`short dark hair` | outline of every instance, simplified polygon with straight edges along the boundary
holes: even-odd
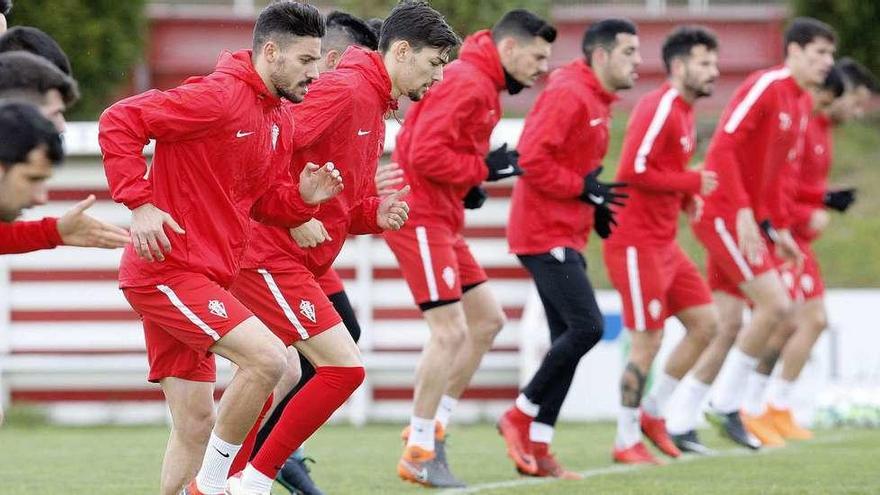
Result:
[[[331,49],[343,50],[350,45],[355,45],[374,50],[378,50],[378,35],[366,22],[361,19],[344,12],[338,11],[333,11],[326,17],[326,32],[322,45],[322,50],[327,51]]]
[[[274,41],[282,46],[286,45],[293,36],[322,38],[325,34],[325,22],[323,17],[317,9],[311,5],[288,0],[282,0],[271,3],[261,11],[255,23],[253,35],[253,51],[258,51],[267,41]]]
[[[0,133],[3,137],[0,141],[0,166],[8,168],[16,164],[26,162],[29,153],[38,147],[45,145],[48,157],[52,163],[57,164],[63,161],[64,153],[60,134],[49,120],[43,116],[35,105],[26,102],[6,100],[0,100]]]
[[[9,14],[12,8],[12,0],[0,0],[0,14],[6,15],[10,15]]]
[[[665,40],[661,52],[664,65],[667,73],[670,73],[672,60],[676,58],[688,58],[691,54],[691,50],[696,46],[705,46],[708,51],[717,51],[718,43],[714,33],[707,29],[699,26],[682,26],[675,29]]]
[[[417,51],[425,47],[437,48],[443,51],[451,51],[461,43],[459,36],[455,33],[441,14],[424,1],[418,0],[402,0],[393,9],[383,23],[378,50],[384,53],[387,52],[392,43],[399,40],[405,40]]]
[[[840,70],[845,81],[848,86],[855,88],[862,86],[875,94],[880,93],[880,83],[873,73],[863,65],[850,57],[843,57],[834,65]]]
[[[382,28],[384,21],[383,19],[376,17],[378,18],[372,18],[366,21],[369,26],[374,32],[376,35],[377,39],[380,37]]]
[[[846,88],[843,72],[836,66],[832,66],[822,84],[820,84],[818,89],[832,93],[835,99],[842,96]]]
[[[493,39],[497,42],[506,37],[511,36],[521,39],[530,39],[534,37],[539,37],[550,43],[554,42],[557,36],[557,30],[546,21],[530,11],[523,9],[515,9],[504,14],[498,22],[491,29]]]
[[[616,44],[617,40],[617,35],[621,33],[636,35],[638,34],[636,26],[630,20],[622,18],[608,18],[599,21],[591,25],[585,32],[582,43],[582,50],[589,64],[590,63],[592,54],[595,49],[600,47],[610,52]]]
[[[784,34],[784,51],[787,55],[788,46],[792,43],[796,43],[798,46],[803,47],[819,38],[823,38],[832,43],[837,44],[837,36],[835,30],[829,25],[816,19],[808,17],[796,17],[789,25]]]
[[[44,58],[25,51],[16,51],[14,52],[0,53],[0,96],[11,96],[24,93],[35,92],[43,95],[52,89],[58,90],[67,106],[75,103],[79,97],[77,82]]]
[[[27,26],[17,26],[10,29],[0,37],[0,52],[21,51],[26,51],[46,58],[67,75],[72,75],[71,66],[68,56],[53,38],[38,28]]]

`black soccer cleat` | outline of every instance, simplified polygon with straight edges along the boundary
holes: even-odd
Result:
[[[738,411],[734,411],[729,413],[722,413],[715,410],[710,407],[705,413],[706,419],[720,430],[721,434],[740,445],[753,450],[758,450],[761,446],[761,442],[749,433],[745,429]]]
[[[679,450],[685,453],[690,453],[700,455],[714,455],[715,451],[704,445],[700,440],[697,434],[696,430],[691,430],[681,434],[670,434],[670,437]]]
[[[305,465],[306,461],[315,462],[312,458],[291,455],[277,475],[276,480],[286,489],[291,493],[297,495],[325,495],[315,484],[309,475],[310,469]]]

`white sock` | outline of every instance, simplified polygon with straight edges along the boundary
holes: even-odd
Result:
[[[622,407],[618,413],[617,430],[615,445],[618,449],[625,449],[634,445],[640,441],[641,437],[639,422],[639,412],[638,408]]]
[[[207,446],[202,465],[196,477],[196,483],[199,490],[205,493],[224,493],[226,489],[227,479],[229,475],[229,470],[232,463],[241,447],[241,445],[233,445],[221,439],[213,432],[212,432]]]
[[[243,472],[241,480],[242,491],[246,493],[269,493],[275,480],[268,477],[248,463]]]
[[[700,381],[689,374],[681,382],[670,402],[667,414],[667,431],[671,434],[683,434],[696,429],[698,418],[701,411],[701,406],[710,390],[711,386]]]
[[[407,446],[416,445],[426,450],[435,451],[435,424],[434,419],[428,419],[412,416],[410,424],[410,433]]]
[[[749,375],[746,387],[743,408],[748,415],[753,416],[758,416],[764,413],[764,398],[769,376],[762,374],[757,371],[752,371]]]
[[[553,426],[534,421],[530,425],[529,435],[530,441],[535,442],[548,444],[552,443],[553,436],[555,430]]]
[[[450,421],[453,412],[458,402],[457,399],[447,395],[443,395],[441,398],[436,415],[436,419],[442,426],[445,431]]]
[[[778,377],[771,380],[768,393],[769,399],[769,403],[773,408],[785,410],[791,409],[791,397],[795,382],[788,381]]]
[[[757,366],[758,358],[750,356],[741,351],[738,347],[734,347],[729,354],[716,383],[716,387],[712,399],[712,406],[717,412],[724,413],[739,411],[742,405],[744,391],[750,374]]]
[[[516,399],[515,406],[522,412],[528,416],[533,418],[537,416],[540,410],[540,406],[530,401],[525,395],[521,393]]]
[[[669,375],[664,372],[658,375],[652,386],[650,393],[642,402],[642,409],[650,415],[656,417],[664,417],[666,405],[678,385],[680,380]]]

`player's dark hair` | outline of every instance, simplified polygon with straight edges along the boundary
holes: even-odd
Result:
[[[374,50],[378,50],[378,35],[366,22],[345,12],[333,11],[326,17],[326,32],[322,44],[322,50],[326,52],[331,49],[344,50],[344,48],[350,45],[355,45]]]
[[[6,169],[17,164],[26,162],[29,153],[40,146],[45,146],[48,158],[52,163],[57,164],[63,161],[64,155],[60,134],[51,122],[43,116],[35,105],[21,101],[0,100],[0,136],[4,136],[0,141],[0,165]]]
[[[44,57],[51,62],[63,72],[68,75],[72,74],[69,58],[53,38],[38,28],[27,26],[17,26],[10,29],[0,36],[0,52],[25,51]]]
[[[417,51],[425,47],[437,48],[444,52],[450,52],[460,44],[461,40],[449,25],[444,17],[425,2],[420,0],[402,0],[390,13],[383,23],[380,37],[379,51],[386,53],[394,41],[405,40]]]
[[[610,53],[616,45],[617,41],[617,35],[622,33],[636,35],[638,34],[636,26],[632,22],[627,19],[619,18],[607,18],[599,21],[591,25],[585,32],[582,43],[582,50],[589,65],[591,62],[592,54],[594,50],[601,47]]]
[[[380,18],[372,18],[366,21],[369,26],[374,32],[376,34],[377,40],[380,36],[384,20]]]
[[[822,38],[832,43],[836,44],[837,40],[837,36],[834,29],[829,25],[816,19],[808,17],[796,17],[789,25],[784,34],[784,51],[787,55],[787,48],[791,43],[795,43],[802,48],[814,41],[818,38]]]
[[[539,37],[550,43],[554,42],[557,36],[557,30],[546,21],[530,11],[522,9],[515,9],[504,14],[498,22],[491,29],[493,39],[497,42],[506,37],[514,37],[521,40],[530,40],[535,37]]]
[[[13,51],[15,52],[0,53],[0,96],[10,97],[31,92],[36,92],[43,95],[52,89],[58,89],[66,105],[71,105],[79,99],[79,92],[77,82],[44,58],[25,51]]]
[[[0,14],[6,15],[10,15],[9,14],[12,8],[12,0],[0,0]]]
[[[253,48],[256,53],[267,41],[273,41],[283,47],[294,37],[309,37],[322,38],[326,31],[324,18],[316,8],[307,4],[286,0],[282,0],[270,4],[261,11],[255,23],[253,35]]]
[[[717,51],[718,45],[717,39],[711,31],[705,28],[698,26],[682,26],[675,29],[666,39],[662,47],[662,57],[666,72],[670,73],[672,60],[676,58],[687,59],[691,54],[691,50],[697,46],[705,46],[708,51]]]
[[[873,73],[862,64],[849,57],[843,57],[836,63],[835,67],[839,68],[848,86],[855,88],[862,86],[875,94],[880,93],[880,83]]]
[[[834,98],[838,98],[843,95],[846,88],[843,72],[838,67],[834,66],[830,70],[822,84],[819,85],[819,89],[833,94]]]

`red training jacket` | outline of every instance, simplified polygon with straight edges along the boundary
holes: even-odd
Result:
[[[118,102],[105,111],[99,121],[99,141],[104,158],[105,171],[113,198],[131,210],[149,202],[170,214],[187,233],[181,236],[165,228],[173,247],[164,262],[147,262],[139,258],[131,245],[126,246],[120,268],[120,286],[127,287],[161,284],[169,274],[183,272],[202,273],[223,286],[228,286],[237,273],[250,233],[250,218],[293,227],[311,218],[318,209],[304,203],[289,173],[292,136],[292,117],[280,99],[270,93],[253,67],[250,50],[221,54],[216,71],[207,76],[191,78],[183,85],[168,91],[153,90]],[[151,137],[157,141],[151,167],[147,167],[141,150]]]
[[[506,86],[503,68],[490,31],[482,30],[468,37],[462,45],[459,58],[445,69],[443,81],[431,88],[422,100],[411,107],[397,139],[393,158],[405,172],[406,182],[413,188],[408,200],[411,205],[409,224],[446,226],[456,233],[464,227],[464,213],[463,198],[472,187],[483,182],[488,177],[488,169],[484,161],[489,150],[491,133],[501,117],[500,93]]]
[[[624,139],[621,158],[616,180],[628,183],[628,199],[625,207],[621,208],[617,216],[618,225],[606,242],[641,247],[661,247],[675,241],[677,230],[679,213],[685,200],[701,191],[701,173],[686,168],[695,150],[695,129],[692,105],[680,97],[677,90],[665,83],[660,88],[648,93],[640,99],[631,114]]]
[[[751,207],[758,222],[769,219],[776,228],[788,228],[790,223],[790,200],[785,193],[786,170],[790,170],[798,156],[798,148],[811,101],[792,77],[788,68],[778,67],[752,73],[739,87],[723,113],[708,149],[705,163],[706,169],[718,172],[719,187],[706,198],[704,214],[712,216],[734,216],[739,209]]]
[[[57,225],[58,218],[48,217],[37,221],[19,221],[8,223],[0,222],[0,254],[13,254],[24,253],[46,249],[51,249],[63,244]]]
[[[796,178],[796,186],[793,219],[793,233],[801,240],[811,242],[818,237],[817,233],[809,229],[808,224],[814,210],[824,208],[824,195],[828,187],[827,183],[832,161],[832,124],[829,118],[823,114],[813,114],[808,122],[804,140],[804,148],[800,162],[799,172]]]
[[[287,229],[256,225],[243,267],[251,269],[262,268],[278,271],[293,264],[304,265],[317,275],[324,274],[337,257],[348,234],[381,233],[377,223],[377,212],[381,199],[377,196],[374,180],[378,160],[383,150],[385,131],[384,115],[397,104],[391,97],[391,81],[379,53],[351,46],[344,54],[336,70],[325,73],[312,85],[303,103],[295,106],[293,112],[296,123],[294,141],[296,148],[291,165],[291,173],[298,174],[308,161],[322,165],[331,160],[341,173],[345,187],[340,195],[323,204],[315,217],[323,223],[333,240],[308,249],[298,247]]]
[[[514,186],[507,232],[510,251],[515,254],[536,254],[548,252],[555,247],[569,247],[579,251],[584,250],[593,222],[593,207],[579,199],[584,187],[584,177],[600,165],[607,151],[609,139],[610,105],[617,97],[603,88],[585,60],[578,59],[552,72],[546,87],[539,96],[526,118],[522,135],[519,142],[520,164],[524,172]]]

